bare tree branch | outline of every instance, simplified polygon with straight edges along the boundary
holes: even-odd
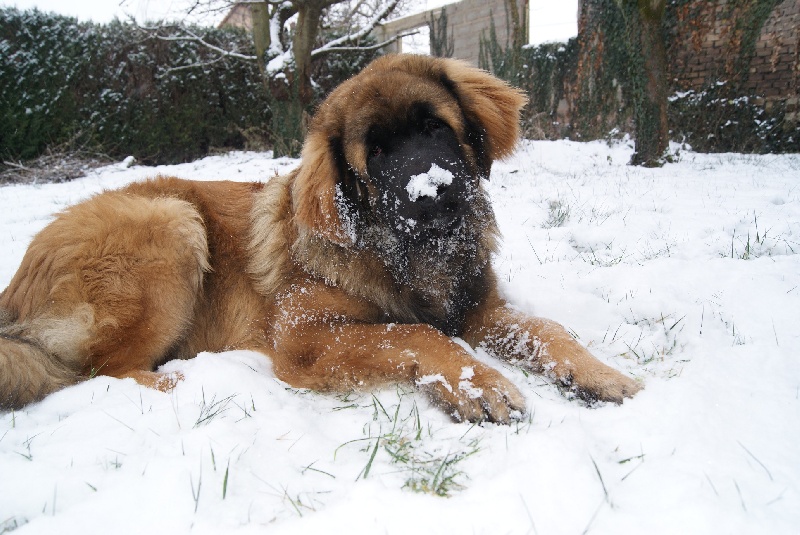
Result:
[[[326,53],[330,49],[334,49],[345,43],[356,42],[368,35],[376,26],[392,12],[399,2],[399,0],[392,0],[374,15],[367,25],[358,31],[333,40],[312,51],[312,58],[318,55]]]
[[[137,26],[154,38],[169,42],[193,42],[217,54],[219,58],[173,68],[169,72],[211,65],[226,58],[257,62],[262,73],[265,83],[275,75],[288,69],[296,72],[296,79],[303,88],[309,89],[311,85],[309,66],[310,60],[335,52],[372,51],[382,48],[414,32],[405,33],[374,45],[359,45],[360,41],[372,32],[379,23],[391,14],[402,0],[357,0],[354,4],[343,0],[251,0],[245,3],[269,6],[267,35],[259,41],[256,37],[254,24],[254,39],[256,43],[256,55],[243,54],[234,50],[228,50],[210,43],[182,23],[176,24],[163,24],[153,27]],[[345,20],[352,26],[354,19],[360,19],[361,23],[356,25],[358,29],[315,48],[313,46],[322,16],[322,10],[338,4],[345,5],[345,13],[350,15]],[[295,14],[305,15],[308,20],[300,18],[291,44],[284,43],[285,24]],[[221,4],[233,5],[233,0],[195,0],[191,9],[196,10],[202,9],[209,10]],[[309,33],[302,47],[297,46],[301,23],[305,20],[305,31]],[[260,41],[265,50],[259,51]],[[314,15],[309,18],[309,8]]]
[[[169,68],[162,72],[157,75],[158,78],[162,78],[173,73],[180,71],[209,66],[216,64],[224,60],[226,56],[221,56],[217,58],[210,61],[204,62],[193,63],[189,65],[182,66]]]
[[[223,57],[230,57],[252,61],[257,59],[257,56],[241,54],[237,52],[224,49],[209,43],[184,26],[173,25],[156,27],[154,28],[139,25],[140,29],[151,32],[157,39],[164,41],[183,41],[196,42],[207,48],[216,52]],[[159,34],[160,29],[172,28],[186,34],[176,36],[174,35],[166,36]]]

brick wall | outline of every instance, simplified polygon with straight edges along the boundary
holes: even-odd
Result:
[[[754,1],[719,0],[715,1],[692,1],[676,7],[671,19],[672,26],[668,34],[669,53],[676,90],[701,89],[717,81],[731,84],[736,92],[749,95],[757,95],[770,99],[783,99],[796,96],[800,91],[800,0],[785,0],[777,4],[766,19],[751,51],[746,50],[747,26],[759,21],[753,11]]]
[[[800,0],[668,0],[664,22],[671,98],[668,106],[673,139],[687,139],[698,150],[783,151],[797,151],[800,147],[800,113],[798,109],[800,86]],[[631,76],[628,51],[624,43],[625,22],[616,0],[580,0],[580,16],[574,69],[565,76],[564,98],[558,114],[551,112],[560,124],[569,124],[568,135],[584,139],[597,137],[615,128],[632,133]]]

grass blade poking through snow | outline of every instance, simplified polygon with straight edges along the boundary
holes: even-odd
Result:
[[[368,477],[372,465],[377,453],[381,438],[379,435],[376,439],[375,445],[372,451],[372,453],[367,464],[362,472],[364,480]],[[362,475],[360,473],[359,477]]]
[[[224,476],[223,481],[222,499],[225,500],[226,497],[228,484],[229,470],[230,461],[228,461],[228,462]]]
[[[218,401],[213,397],[210,402],[206,402],[205,395],[203,390],[200,408],[200,412],[194,425],[195,429],[201,425],[206,424],[224,412],[228,409],[228,405],[236,396],[236,394],[229,396]]]
[[[455,451],[448,451],[444,454],[438,452],[444,448],[432,442],[433,436],[429,433],[428,441],[423,439],[423,428],[418,407],[412,396],[407,397],[405,392],[398,391],[399,402],[393,407],[389,407],[380,401],[377,396],[372,395],[373,421],[377,421],[380,427],[377,435],[349,441],[341,445],[337,450],[348,444],[361,441],[369,441],[369,445],[361,450],[369,453],[366,464],[356,479],[368,478],[380,461],[379,452],[385,452],[389,457],[388,462],[398,468],[401,473],[405,472],[409,474],[402,488],[414,491],[441,496],[450,496],[453,492],[464,488],[462,481],[467,476],[461,468],[463,461],[479,451],[478,439],[473,439],[464,445],[463,435],[456,446],[464,446]],[[404,403],[406,399],[411,399],[411,409]],[[390,431],[384,433],[387,424],[391,425]]]

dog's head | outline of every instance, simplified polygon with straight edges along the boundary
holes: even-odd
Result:
[[[319,107],[311,123],[302,154],[301,166],[293,186],[295,222],[302,228],[342,245],[353,243],[355,216],[375,220],[407,239],[417,239],[448,232],[469,210],[470,198],[478,189],[480,178],[488,178],[493,160],[509,155],[515,147],[519,133],[519,113],[526,100],[522,92],[483,71],[456,60],[409,55],[384,56],[334,90]]]

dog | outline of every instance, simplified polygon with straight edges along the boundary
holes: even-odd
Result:
[[[516,312],[500,295],[490,259],[498,247],[498,229],[482,180],[488,179],[493,161],[511,154],[518,140],[520,111],[527,100],[522,92],[485,72],[457,60],[408,55],[383,56],[337,88],[322,102],[311,121],[297,170],[262,183],[196,182],[163,176],[97,195],[64,211],[33,239],[18,270],[0,297],[0,409],[20,408],[66,386],[98,374],[134,380],[167,391],[181,378],[155,371],[165,360],[191,358],[200,351],[255,350],[270,356],[276,376],[293,387],[332,392],[367,389],[395,381],[413,384],[456,420],[507,423],[525,412],[525,400],[517,388],[498,371],[477,361],[454,337],[501,359],[545,375],[582,398],[620,403],[641,389],[639,383],[598,361],[558,323]]]

